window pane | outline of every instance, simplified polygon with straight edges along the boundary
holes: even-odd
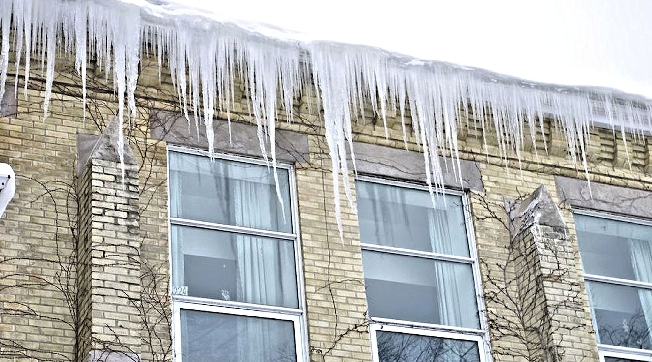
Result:
[[[422,258],[397,255],[371,251],[363,251],[363,261],[369,313],[373,317],[377,317],[471,328],[480,328],[471,265],[458,263],[438,261]]]
[[[582,215],[575,215],[575,221],[583,266],[586,273],[618,278],[648,282],[652,282],[652,227],[643,225]]]
[[[614,357],[605,357],[604,360],[606,362],[636,362],[640,360],[627,359]]]
[[[639,288],[589,281],[586,284],[591,304],[594,321],[598,337],[598,343],[618,346],[647,349],[652,348],[650,341],[650,327],[652,327],[652,291]]]
[[[293,322],[253,317],[238,316],[188,310],[181,310],[182,358],[184,362],[222,361],[245,362],[255,361],[272,362],[288,362],[297,360],[295,343]]]
[[[373,244],[460,256],[469,256],[466,230],[461,198],[448,195],[435,195],[436,208],[434,208],[429,192],[425,191],[359,181],[356,188],[357,195],[361,242]]]
[[[376,331],[377,338],[379,362],[419,362],[423,361],[452,362],[463,362],[480,361],[478,346],[477,342],[408,334],[380,331]]]
[[[170,177],[170,212],[172,217],[176,217],[209,222],[285,232],[292,232],[288,170],[278,168],[279,184],[283,201],[283,206],[278,199],[272,169],[265,166],[243,163],[172,152],[169,157]]]
[[[294,308],[298,307],[297,285],[296,283],[294,245],[293,241],[251,236],[190,227],[176,226],[172,225],[173,293],[197,297],[245,302]]]

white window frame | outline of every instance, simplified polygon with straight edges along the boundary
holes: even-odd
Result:
[[[168,165],[168,225],[169,269],[171,274],[173,269],[172,242],[172,226],[186,226],[232,233],[243,232],[250,235],[294,241],[295,272],[297,287],[298,308],[290,308],[196,297],[173,294],[172,277],[169,286],[171,295],[172,325],[173,361],[182,362],[181,314],[181,310],[203,311],[228,315],[273,319],[292,322],[294,326],[294,333],[297,362],[307,362],[308,354],[305,290],[302,270],[301,245],[299,233],[298,211],[295,173],[292,165],[277,162],[277,168],[288,170],[290,200],[283,200],[290,203],[290,208],[292,223],[292,233],[288,233],[186,219],[180,218],[173,218],[170,214],[170,169]],[[262,166],[271,168],[269,164],[263,160],[226,154],[210,154],[205,151],[176,146],[168,145],[167,149],[168,161],[170,153],[180,153],[194,155],[200,157],[210,157],[222,160]]]
[[[600,362],[604,362],[606,357],[621,358],[636,361],[652,361],[652,350],[648,350],[602,344],[598,344]],[[584,270],[584,266],[582,262],[583,275],[585,282],[596,282],[619,286],[626,286],[652,290],[652,283],[636,281],[587,273]],[[573,214],[622,222],[647,226],[652,227],[652,221],[645,220],[637,218],[583,209],[576,209],[572,209]],[[589,303],[589,308],[593,309],[590,295],[588,295]],[[596,324],[592,312],[591,315],[593,328]]]
[[[491,362],[488,328],[486,319],[482,285],[477,253],[475,243],[475,235],[467,195],[461,191],[447,189],[442,192],[447,195],[456,196],[461,198],[467,238],[467,245],[469,252],[469,257],[465,257],[413,250],[365,243],[360,239],[361,249],[371,251],[407,256],[418,257],[431,260],[453,262],[471,265],[476,297],[477,312],[480,323],[480,329],[475,329],[435,324],[399,320],[369,316],[371,322],[369,327],[372,346],[373,361],[379,361],[376,331],[386,331],[478,342],[480,362]],[[368,176],[357,176],[356,181],[366,182],[422,191],[429,191],[426,186],[401,181],[389,180]]]
[[[607,346],[610,348],[601,349],[599,352],[599,361],[604,362],[606,357],[619,358],[635,361],[652,361],[652,353],[643,353],[639,352],[645,350],[636,350],[636,352],[629,351],[629,348],[618,347],[612,346]],[[625,349],[627,351],[621,351]]]

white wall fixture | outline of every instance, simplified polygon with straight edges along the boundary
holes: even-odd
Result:
[[[10,165],[4,163],[0,163],[0,216],[1,218],[9,202],[13,197],[15,193],[15,184],[16,180],[14,171]]]

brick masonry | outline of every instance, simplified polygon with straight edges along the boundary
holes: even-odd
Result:
[[[12,164],[18,176],[17,193],[0,222],[0,360],[82,360],[103,358],[107,351],[126,352],[122,355],[149,361],[171,360],[168,226],[166,145],[206,148],[198,132],[182,118],[177,129],[160,128],[160,120],[181,115],[168,75],[159,76],[156,64],[144,58],[139,82],[138,115],[124,132],[133,152],[133,162],[125,165],[125,182],[114,153],[95,154],[92,149],[110,125],[116,102],[100,70],[89,69],[89,103],[85,113],[73,63],[61,61],[48,119],[42,117],[43,92],[40,78],[32,78],[27,93],[19,92],[12,111],[0,115],[0,161]],[[482,278],[491,355],[495,361],[524,361],[559,354],[566,361],[598,361],[569,206],[594,207],[587,201],[564,204],[559,213],[569,232],[563,236],[552,225],[526,226],[518,239],[520,260],[497,277],[512,239],[504,203],[522,199],[544,184],[553,203],[584,197],[577,189],[568,189],[562,181],[584,182],[585,172],[570,161],[563,136],[550,119],[536,138],[547,143],[548,154],[540,143],[526,148],[520,161],[512,153],[501,159],[497,142],[488,136],[486,143],[471,119],[460,119],[459,146],[467,178],[462,180],[448,179],[446,186],[464,190],[469,199]],[[371,361],[357,215],[344,203],[342,213],[344,240],[340,240],[334,216],[330,165],[318,103],[313,97],[299,97],[293,123],[279,122],[281,159],[295,164],[308,339],[306,348],[312,361]],[[418,168],[420,152],[412,136],[404,146],[401,121],[390,117],[387,137],[381,121],[368,114],[365,121],[354,125],[355,148],[361,151],[360,173],[418,183],[424,179]],[[587,153],[592,184],[623,188],[634,195],[650,192],[650,137],[631,138],[625,155],[624,146],[609,130],[594,129]],[[236,103],[231,113],[233,138],[229,140],[227,122],[217,121],[217,151],[259,158],[244,86],[236,84]],[[519,319],[516,307],[489,298],[505,289],[522,305],[536,301],[526,324],[533,327],[541,320],[546,336],[545,343],[513,325]],[[546,279],[557,271],[548,264],[549,256],[539,245],[564,245],[562,262],[568,278],[559,281]],[[568,310],[555,310],[555,298],[563,298],[573,293],[578,303]],[[638,200],[630,208],[622,206],[613,212],[632,215],[645,208]],[[225,119],[227,114],[218,109],[218,118]],[[602,204],[613,203],[614,199],[604,198]],[[511,335],[503,331],[516,328]],[[571,336],[561,337],[569,329]]]
[[[528,197],[519,203],[510,217],[513,228],[512,244],[514,255],[517,292],[520,308],[520,320],[524,324],[523,338],[527,343],[527,359],[531,361],[552,361],[596,359],[597,346],[586,307],[588,303],[580,277],[577,273],[578,268],[569,239],[568,230],[559,210],[547,189],[541,185]]]
[[[137,164],[130,148],[126,146],[122,164],[116,147],[117,141],[118,123],[114,118],[94,144],[78,181],[80,233],[78,247],[78,274],[77,278],[79,325],[78,339],[80,356],[90,362],[128,361],[139,360],[141,349],[141,272],[140,252],[141,244],[139,225],[139,184]]]

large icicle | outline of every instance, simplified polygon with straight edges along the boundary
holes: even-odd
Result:
[[[481,70],[462,67],[440,62],[421,61],[373,48],[325,42],[312,43],[300,41],[275,29],[276,36],[267,36],[269,28],[219,21],[188,9],[181,11],[142,0],[78,0],[4,0],[0,8],[0,97],[4,92],[13,48],[17,75],[24,58],[23,72],[26,88],[33,57],[37,57],[45,70],[45,91],[44,112],[46,116],[53,82],[56,57],[60,51],[75,58],[75,67],[80,74],[84,101],[86,97],[86,67],[90,54],[112,79],[118,100],[118,114],[122,126],[125,111],[130,118],[135,116],[135,96],[140,56],[145,39],[148,53],[158,56],[159,67],[167,63],[186,118],[190,121],[190,107],[197,130],[203,122],[211,153],[214,145],[213,120],[215,108],[229,113],[234,103],[234,82],[241,79],[250,94],[249,108],[258,125],[260,149],[275,171],[276,165],[275,142],[279,108],[291,119],[295,96],[315,90],[324,112],[325,134],[330,154],[337,224],[342,238],[339,191],[343,189],[350,204],[354,209],[349,184],[349,158],[354,169],[352,123],[359,117],[364,117],[366,105],[386,124],[387,110],[398,111],[403,124],[404,140],[408,139],[404,116],[409,107],[414,138],[423,151],[428,184],[436,188],[443,186],[443,171],[450,168],[461,180],[457,140],[458,126],[467,114],[473,114],[472,122],[486,132],[489,121],[495,130],[500,154],[506,161],[513,151],[520,162],[525,136],[534,142],[537,131],[543,132],[543,116],[552,117],[565,133],[571,160],[588,171],[585,153],[590,128],[598,117],[624,138],[627,131],[637,135],[652,132],[652,100],[605,89],[538,84]],[[120,151],[125,139],[118,137]]]
[[[11,4],[0,7],[0,36],[3,36],[0,40],[0,102],[4,97],[9,61],[10,49],[10,28],[12,17],[12,4]],[[18,6],[16,10],[22,10]],[[24,25],[23,23],[18,25]]]

